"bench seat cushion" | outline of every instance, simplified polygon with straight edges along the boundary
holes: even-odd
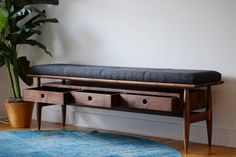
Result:
[[[122,67],[102,66],[83,65],[71,64],[48,64],[46,65],[38,65],[31,67],[31,74],[36,75],[45,75],[73,77],[88,78],[102,79],[117,80],[135,81],[150,82],[167,83],[188,84],[200,84],[221,81],[221,75],[219,72],[206,70],[193,70],[171,69],[163,69],[141,68]]]

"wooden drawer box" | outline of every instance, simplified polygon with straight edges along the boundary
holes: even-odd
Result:
[[[41,103],[55,104],[59,104],[63,105],[64,104],[71,103],[73,99],[72,100],[71,92],[70,94],[71,89],[60,88],[48,87],[36,87],[38,88],[34,88],[26,89],[25,88],[24,93],[23,97],[25,101],[31,101]]]
[[[75,105],[89,106],[94,107],[111,108],[113,105],[116,106],[119,104],[119,94],[117,93],[112,92],[98,91],[89,91],[85,90],[87,91],[72,91],[71,93],[73,97]]]
[[[144,95],[126,94],[121,94],[121,105],[130,108],[143,109],[161,111],[172,112],[176,112],[178,108],[178,99],[177,97],[161,96],[152,96]]]

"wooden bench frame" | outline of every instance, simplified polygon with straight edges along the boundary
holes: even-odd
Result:
[[[66,84],[66,81],[73,81],[95,83],[93,82],[100,83],[106,83],[114,86],[114,87],[119,85],[132,86],[143,87],[147,90],[133,90],[132,92],[140,94],[145,93],[151,94],[156,91],[151,91],[148,89],[155,88],[165,89],[172,90],[179,90],[183,92],[183,97],[181,98],[184,104],[183,106],[183,110],[182,114],[170,114],[166,113],[143,110],[142,112],[146,113],[175,116],[179,117],[183,117],[183,125],[184,145],[185,153],[188,153],[190,128],[191,123],[202,121],[206,121],[207,127],[208,141],[208,145],[211,146],[212,138],[212,85],[218,85],[223,83],[223,81],[203,84],[183,84],[167,83],[145,82],[130,81],[116,80],[92,79],[88,78],[68,77],[57,76],[43,75],[28,75],[31,77],[37,78],[37,86],[39,87],[43,86],[52,87],[68,88],[81,89],[88,89],[108,91],[131,91],[131,90],[127,89],[116,88],[108,87],[110,88],[103,87],[87,86],[83,86],[71,84]],[[191,112],[190,99],[190,91],[196,89],[200,88],[206,90],[206,98],[205,111],[201,112]],[[55,104],[37,103],[37,114],[38,128],[40,131],[41,125],[42,108],[45,106],[53,105]],[[72,104],[68,104],[64,105],[61,105],[62,111],[62,123],[65,127],[66,115],[66,105],[74,105]],[[41,79],[58,79],[62,81],[59,83],[47,83],[45,84],[41,83]],[[113,108],[116,110],[126,111],[133,112],[140,112],[135,110],[122,108]]]

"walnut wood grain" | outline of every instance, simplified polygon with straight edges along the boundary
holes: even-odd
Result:
[[[73,103],[82,106],[87,106],[100,107],[111,108],[113,106],[118,106],[119,104],[119,94],[114,93],[102,92],[102,93],[98,91],[78,91],[73,91],[71,92],[73,99]]]
[[[34,75],[30,74],[27,76],[32,77],[39,78],[56,79],[72,80],[85,81],[96,82],[113,83],[117,85],[122,84],[132,85],[145,86],[156,86],[166,88],[183,88],[181,89],[188,88],[195,88],[208,86],[213,85],[222,84],[223,82],[224,81],[215,82],[200,84],[186,84],[170,83],[166,83],[150,82],[134,81],[118,80],[100,79],[89,78],[71,77],[60,76],[44,75]]]
[[[187,89],[184,89],[184,126],[183,130],[184,134],[184,143],[185,153],[188,153],[189,141],[190,125],[190,110],[189,95],[189,89],[185,88]]]
[[[178,103],[178,98],[176,97],[153,96],[143,95],[125,94],[122,94],[120,95],[121,97],[120,102],[122,106],[130,108],[136,108],[140,109],[153,110],[171,112],[178,112],[175,110],[179,107],[177,107]]]
[[[66,121],[66,112],[67,108],[66,104],[62,104],[61,106],[62,114],[62,123],[63,127],[65,127]],[[62,82],[62,84],[65,84],[66,80],[63,79]],[[67,97],[68,100],[70,97],[70,95],[68,99]],[[72,98],[73,97],[71,97],[71,98]],[[72,101],[72,100],[71,99],[71,101]]]
[[[103,91],[117,92],[124,93],[138,94],[142,95],[142,94],[146,95],[150,95],[169,96],[177,97],[181,96],[178,94],[182,91],[180,90],[174,90],[176,89],[168,90],[170,89],[166,90],[161,89],[151,90],[148,88],[138,90],[136,89],[126,89],[119,86],[113,85],[113,88],[109,86],[104,85],[100,86],[95,86],[97,85],[91,86],[91,84],[84,84],[80,82],[80,84],[76,84],[76,82],[66,82],[66,84],[62,84],[61,82],[50,82],[48,83],[41,84],[43,85],[41,86],[48,87],[65,88],[77,90],[86,90]]]
[[[198,89],[194,90],[190,90],[189,92],[189,96],[190,110],[192,111],[204,108],[206,107],[206,90],[204,89]]]
[[[38,130],[42,129],[41,128],[41,124],[42,110],[42,105],[39,103],[35,103],[36,105],[36,109],[37,113],[36,111],[37,116],[37,120]],[[39,88],[41,85],[41,78],[37,78],[37,87]],[[23,98],[26,99],[24,98],[25,96],[25,90],[24,92],[23,96],[24,94]]]
[[[212,129],[213,125],[212,120],[212,93],[211,86],[208,86],[207,89],[207,104],[206,111],[208,116],[207,117],[206,124],[207,122],[207,127],[208,141],[208,145],[211,146],[212,140]]]
[[[49,88],[37,87],[38,88],[34,88],[26,89],[24,91],[24,95],[23,97],[25,101],[33,101],[39,103],[57,104],[66,104],[71,102],[71,96],[69,91],[56,88],[53,90]]]
[[[190,117],[190,123],[193,123],[201,121],[208,119],[208,113],[206,112],[199,112],[197,113],[192,113]]]
[[[87,86],[88,84],[82,85],[84,84],[78,83],[80,84],[76,84],[76,82],[72,82],[75,84],[73,84],[70,82],[66,82],[66,84],[65,85],[60,82],[49,82],[51,83],[46,83],[42,84],[42,86],[47,87],[55,87],[66,88],[70,88],[73,90],[87,90],[102,91],[106,92],[107,91],[113,92],[130,94],[143,95],[155,96],[174,97],[181,99],[183,96],[183,91],[181,90],[169,90],[157,89],[154,91],[152,91],[147,88],[146,91],[140,90],[123,89],[120,87],[114,88],[108,87],[105,85],[102,87],[91,86]],[[190,103],[190,107],[191,111],[203,108],[206,106],[205,100],[206,98],[206,90],[204,89],[191,89],[190,92],[189,96],[191,97],[189,99]],[[174,109],[179,110],[176,112],[182,112],[184,107],[183,106],[183,102],[180,101],[178,106],[179,107]],[[177,106],[172,106],[175,107]]]

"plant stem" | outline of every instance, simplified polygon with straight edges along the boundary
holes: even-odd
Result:
[[[15,87],[14,86],[13,77],[11,71],[11,67],[9,62],[5,57],[5,62],[7,66],[8,71],[11,83],[13,95],[14,95],[14,98],[16,98]]]
[[[13,65],[14,79],[15,89],[16,97],[17,99],[21,98],[20,84],[19,81],[19,68],[17,63],[17,59],[16,44],[15,46],[12,42],[11,46],[12,44],[13,61]]]
[[[15,89],[16,94],[16,98],[21,98],[20,84],[19,82],[18,69],[14,69],[15,76],[15,80],[16,90]]]

